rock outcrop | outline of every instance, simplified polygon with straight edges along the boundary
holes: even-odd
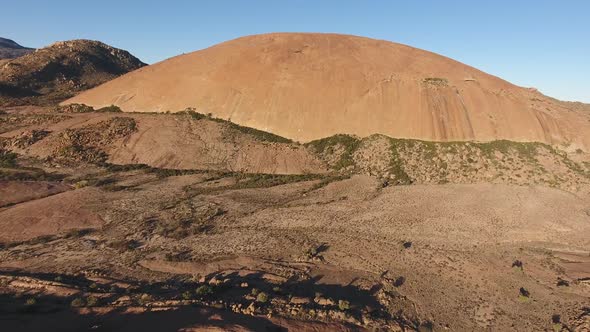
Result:
[[[341,133],[363,136],[379,133],[394,137],[441,141],[471,140],[482,141],[505,139],[516,141],[534,141],[585,149],[590,147],[590,113],[545,96],[533,89],[523,88],[446,57],[411,47],[386,41],[335,34],[279,33],[245,37],[230,41],[199,51],[175,57],[128,74],[82,94],[68,101],[99,107],[114,104],[126,111],[176,112],[192,106],[201,112],[300,141],[307,141]]]

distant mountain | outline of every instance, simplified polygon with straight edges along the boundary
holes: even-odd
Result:
[[[12,40],[0,37],[0,59],[10,59],[15,58],[32,52],[35,50],[32,48],[24,47],[20,45]]]
[[[73,96],[78,92],[94,87],[121,75],[145,66],[145,64],[125,50],[118,49],[97,41],[83,40],[58,42],[25,55],[11,60],[5,60],[0,63],[0,105],[45,104],[52,104]]]

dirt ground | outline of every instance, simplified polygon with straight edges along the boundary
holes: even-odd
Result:
[[[235,178],[210,179],[208,174],[148,178],[136,170],[118,175],[123,183],[137,182],[124,190],[81,188],[1,209],[0,220],[6,245],[0,252],[4,283],[3,291],[19,299],[38,298],[42,304],[49,288],[36,283],[61,281],[64,289],[72,289],[83,297],[100,297],[100,307],[121,309],[119,288],[111,289],[112,284],[122,282],[129,301],[141,301],[141,294],[151,294],[146,311],[154,310],[158,302],[181,315],[188,304],[178,304],[186,290],[192,290],[189,301],[263,317],[274,314],[291,319],[340,322],[366,328],[372,327],[417,329],[424,325],[435,330],[535,330],[552,329],[552,317],[558,314],[562,325],[572,327],[587,308],[590,294],[589,275],[590,221],[587,198],[549,188],[496,185],[459,185],[380,187],[376,178],[361,176],[334,182],[315,190],[318,181],[305,181],[270,187],[235,189]],[[79,319],[81,324],[116,324],[118,317],[110,312]],[[252,287],[269,294],[270,300],[249,311],[250,303],[258,304],[251,292]],[[212,293],[200,298],[193,292],[202,284],[214,284]],[[78,217],[56,216],[50,209],[68,210]],[[63,309],[42,315],[49,320],[64,314]],[[100,223],[84,223],[84,215],[92,215]],[[36,223],[35,234],[24,223],[27,219]],[[206,324],[200,314],[189,324]],[[347,301],[349,308],[339,309],[338,301]],[[68,232],[69,228],[85,229],[77,233]],[[26,286],[19,279],[31,278]]]
[[[304,331],[411,330],[430,331],[589,331],[590,322],[590,198],[587,190],[552,188],[543,184],[511,183],[460,183],[395,185],[374,174],[329,171],[329,165],[309,148],[295,143],[261,141],[251,134],[214,139],[213,135],[229,131],[224,127],[201,133],[206,127],[225,124],[189,122],[179,126],[200,126],[187,131],[215,142],[216,146],[239,142],[237,149],[270,146],[275,157],[260,165],[239,157],[200,169],[175,168],[198,158],[199,153],[172,156],[156,165],[140,165],[140,161],[159,162],[146,151],[133,158],[127,149],[135,143],[150,146],[148,138],[158,119],[165,125],[179,120],[179,116],[133,114],[134,126],[127,120],[111,120],[122,115],[88,113],[54,122],[15,124],[1,135],[17,155],[1,154],[0,211],[0,322],[10,330],[117,331],[139,330],[146,331],[234,331],[285,330]],[[228,170],[226,165],[240,165],[250,170],[271,170],[267,173]],[[293,159],[301,161],[292,168],[277,166]],[[154,143],[154,155],[165,155],[159,147]],[[204,146],[196,141],[185,150]],[[167,142],[170,150],[177,138],[171,137]],[[77,143],[92,149],[77,149]],[[309,167],[316,172],[302,172]]]

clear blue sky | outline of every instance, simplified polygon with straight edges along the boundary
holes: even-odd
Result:
[[[81,38],[100,40],[108,44],[128,50],[145,62],[153,63],[175,55],[201,49],[223,41],[245,35],[269,32],[332,32],[359,35],[398,42],[442,54],[506,79],[518,85],[536,87],[546,94],[562,99],[590,102],[590,0],[499,0],[491,1],[463,0],[350,1],[346,0],[259,0],[160,1],[102,0],[91,1],[73,0],[0,0],[2,11],[0,23],[0,36],[10,38],[26,46],[41,47],[58,40]]]

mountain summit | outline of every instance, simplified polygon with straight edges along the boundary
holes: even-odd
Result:
[[[536,141],[554,144],[570,144],[575,147],[590,147],[590,125],[588,113],[568,109],[565,104],[544,96],[535,90],[520,87],[444,56],[397,43],[347,35],[310,33],[276,33],[243,37],[199,51],[175,57],[133,72],[79,95],[67,102],[83,103],[98,107],[114,104],[126,111],[180,111],[188,107],[245,125],[301,141],[307,141],[340,133],[364,136],[379,133],[395,137],[440,141],[466,140],[487,141],[501,139],[520,141]]]
[[[0,37],[0,59],[8,59],[15,58],[34,51],[34,49],[21,46],[13,40]]]
[[[96,86],[128,72],[146,65],[128,52],[97,41],[85,40],[73,40],[69,41],[59,42],[20,57],[3,62],[0,66],[0,104],[21,104],[26,103],[45,104],[63,100],[80,91]]]

